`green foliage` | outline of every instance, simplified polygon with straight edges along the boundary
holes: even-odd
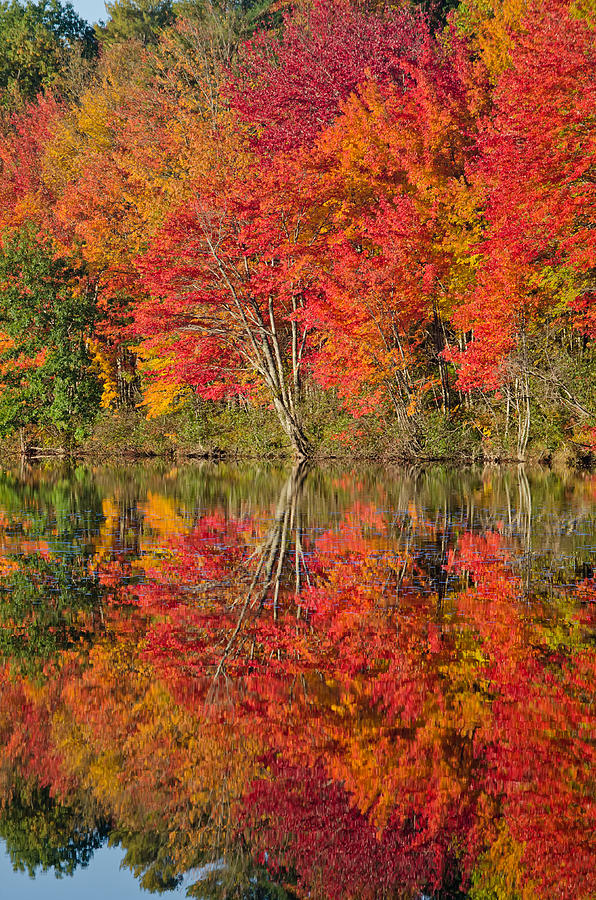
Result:
[[[0,505],[9,521],[18,523],[25,509],[27,513],[29,534],[44,535],[49,529],[57,541],[68,543],[76,536],[80,542],[88,543],[97,530],[97,521],[101,514],[101,500],[95,483],[89,471],[83,467],[72,468],[63,466],[50,470],[38,470],[34,479],[21,480],[12,472],[3,472],[0,476]],[[10,527],[19,528],[18,524]]]
[[[108,833],[105,823],[94,824],[86,828],[82,827],[80,811],[61,804],[51,798],[48,788],[28,788],[23,785],[10,805],[0,811],[0,837],[6,842],[6,848],[15,871],[27,872],[32,877],[39,871],[53,870],[57,877],[72,875],[78,867],[87,867],[96,849],[104,843]]]
[[[78,50],[85,59],[95,55],[97,46],[93,30],[76,12],[70,2],[64,4],[57,0],[43,0],[21,3],[16,0],[0,3],[0,90],[4,93],[3,101],[4,105],[14,102],[15,98],[25,101],[33,99],[38,92],[54,85],[68,65],[69,55]]]
[[[223,39],[229,47],[234,48],[240,41],[248,39],[256,29],[277,27],[281,25],[282,19],[280,11],[271,0],[211,0],[175,0],[173,10],[177,18],[192,20],[199,23],[205,36],[215,36]]]
[[[84,451],[96,457],[125,456],[165,456],[177,454],[181,456],[202,456],[237,455],[255,457],[289,455],[290,449],[273,412],[265,407],[242,406],[235,402],[199,402],[195,405],[188,403],[180,411],[146,419],[141,411],[128,409],[108,410],[98,416],[90,436],[83,443]]]
[[[70,555],[47,560],[38,553],[14,561],[17,569],[0,583],[0,659],[8,660],[22,672],[37,673],[62,650],[75,646],[80,647],[93,639],[93,613],[99,611],[101,600],[101,589],[96,577],[89,574],[84,558]]]
[[[136,409],[124,408],[104,410],[98,415],[91,433],[83,443],[84,451],[96,457],[131,455],[139,457],[166,456],[172,452],[173,447],[170,435],[176,426],[176,417],[164,416],[154,419],[147,419]]]
[[[439,410],[428,409],[425,412],[422,424],[423,442],[423,452],[426,457],[449,458],[459,457],[472,458],[480,456],[480,444],[477,431],[471,427],[460,409],[447,415]]]
[[[282,455],[289,452],[287,442],[272,410],[264,406],[247,406],[234,401],[217,403],[196,401],[194,405],[189,404],[175,419],[168,419],[168,430],[173,436],[174,446],[181,452],[216,454],[220,452],[260,457],[273,454]]]
[[[16,428],[33,425],[52,426],[68,439],[80,437],[99,406],[100,384],[90,370],[90,359],[86,344],[97,315],[95,293],[85,281],[82,271],[55,255],[51,242],[25,228],[4,235],[3,245],[0,251],[0,330],[6,337],[3,359],[0,404],[0,434],[6,434]]]
[[[151,893],[162,893],[174,890],[178,887],[182,879],[176,870],[168,845],[168,834],[150,831],[131,831],[123,829],[117,829],[110,834],[110,844],[115,845],[119,844],[126,850],[122,865],[130,869],[134,875],[140,882],[143,889]]]
[[[101,43],[107,45],[121,43],[130,40],[137,40],[146,45],[156,43],[161,30],[171,23],[173,17],[171,0],[116,0],[104,4],[110,17],[106,24],[100,24],[97,28],[97,35]]]

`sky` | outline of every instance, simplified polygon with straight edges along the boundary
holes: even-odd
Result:
[[[0,897],[15,900],[92,900],[105,900],[110,897],[116,900],[147,900],[151,896],[142,889],[129,870],[120,866],[124,854],[121,848],[104,846],[94,852],[88,867],[76,869],[73,876],[57,879],[52,871],[38,874],[34,879],[21,872],[14,872],[10,859],[0,840]],[[185,875],[178,889],[162,895],[173,900],[183,900],[186,890],[208,866]]]
[[[104,0],[71,0],[75,9],[82,18],[91,23],[107,19],[107,14],[105,9]]]
[[[26,873],[14,873],[10,860],[3,847],[0,844],[0,880],[2,897],[13,898],[20,900],[102,900],[109,896],[120,900],[138,900],[149,896],[142,890],[129,870],[119,868],[123,854],[121,849],[105,847],[95,852],[88,867],[76,870],[74,876],[57,879],[52,872],[42,873],[32,880]],[[175,898],[181,895],[177,892],[169,896]]]

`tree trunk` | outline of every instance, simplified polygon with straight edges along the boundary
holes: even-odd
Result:
[[[528,355],[525,330],[522,324],[519,341],[520,345],[520,374],[516,381],[516,402],[518,414],[518,428],[517,451],[518,459],[524,460],[530,435],[531,420],[530,391],[528,368]]]
[[[433,335],[441,383],[443,412],[446,413],[450,406],[450,387],[447,367],[443,355],[446,345],[444,330],[443,324],[440,317],[440,313],[436,302],[433,298]]]
[[[278,398],[274,398],[274,406],[276,411],[281,425],[291,444],[295,458],[299,461],[309,459],[312,455],[312,447],[304,432],[302,425],[296,414],[292,413],[283,402]]]

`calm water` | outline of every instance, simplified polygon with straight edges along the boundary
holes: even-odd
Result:
[[[291,471],[225,466],[38,469],[0,473],[0,895],[7,898],[136,897],[144,890],[207,898],[474,898],[478,900],[540,900],[596,897],[595,720],[596,476],[560,478],[543,471],[365,470]]]

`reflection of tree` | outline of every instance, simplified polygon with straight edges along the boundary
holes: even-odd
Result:
[[[287,583],[287,570],[293,567],[294,605],[298,599],[302,584],[302,572],[309,579],[308,569],[305,560],[302,533],[301,510],[300,506],[307,470],[304,464],[293,469],[281,492],[272,522],[264,537],[248,560],[254,567],[251,583],[240,605],[236,623],[224,647],[213,676],[215,686],[232,659],[238,659],[250,641],[250,658],[254,659],[256,645],[259,637],[250,625],[262,612],[266,604],[270,605],[274,623],[280,619],[280,604],[284,587]],[[271,652],[280,654],[282,648],[272,645]],[[298,604],[295,608],[296,619],[300,618],[301,608]]]
[[[147,653],[155,665],[174,682],[186,673],[203,676],[203,685],[211,701],[235,691],[235,676],[265,666],[269,670],[276,660],[280,663],[294,648],[296,630],[301,627],[302,605],[298,602],[303,585],[310,580],[306,559],[301,504],[307,473],[306,467],[296,467],[283,485],[273,513],[263,526],[261,518],[228,519],[218,515],[203,516],[189,533],[170,541],[163,559],[154,561],[145,571],[145,582],[137,591],[143,607],[156,618],[147,635]],[[174,657],[179,658],[180,666],[174,673],[171,664]]]
[[[313,766],[292,766],[281,759],[271,764],[271,777],[256,784],[246,801],[254,838],[262,853],[268,852],[270,870],[281,880],[299,884],[299,896],[344,898],[366,897],[411,897],[424,888],[443,898],[461,896],[457,890],[457,869],[445,867],[446,849],[454,834],[446,832],[441,843],[427,839],[414,816],[404,821],[390,821],[380,835],[369,817],[355,806],[350,794],[339,780],[331,778],[323,760]]]
[[[374,858],[391,845],[395,879],[382,890],[390,891],[411,872],[411,890],[431,890],[473,867],[476,854],[499,839],[529,878],[532,840],[503,802],[509,788],[500,781],[499,796],[494,796],[488,761],[500,745],[501,730],[493,731],[502,709],[518,725],[515,741],[522,753],[539,754],[540,741],[550,761],[541,778],[554,781],[558,758],[550,727],[539,727],[551,720],[545,709],[536,720],[534,690],[542,697],[551,695],[564,710],[558,728],[582,715],[586,703],[572,687],[566,699],[550,687],[553,656],[546,643],[556,632],[557,619],[570,634],[578,632],[572,620],[558,608],[524,603],[524,583],[511,566],[509,546],[515,550],[517,537],[463,535],[458,539],[443,529],[444,520],[420,523],[423,547],[437,548],[447,572],[437,584],[435,561],[426,548],[421,553],[412,512],[396,540],[382,533],[382,517],[370,507],[352,509],[335,529],[319,536],[309,548],[310,583],[303,584],[296,619],[295,584],[287,564],[293,508],[285,491],[257,553],[247,557],[241,543],[255,537],[246,523],[212,523],[208,541],[202,540],[202,561],[192,571],[200,595],[210,594],[208,608],[192,621],[201,628],[201,646],[188,639],[190,594],[179,591],[188,557],[183,541],[165,586],[159,583],[161,609],[168,612],[147,648],[162,675],[182,697],[180,670],[164,664],[172,650],[186,663],[186,698],[195,683],[194,704],[206,696],[201,685],[224,672],[236,700],[236,726],[241,732],[266,736],[274,752],[265,780],[259,778],[247,802],[258,846],[271,855],[276,850],[280,872],[298,872],[305,891],[325,883],[325,893],[333,896],[333,871],[342,872],[345,881],[345,841],[337,807],[341,795],[353,839],[347,856],[354,867],[352,896],[361,896]],[[574,758],[586,753],[582,732],[569,733]],[[572,816],[565,821],[578,840],[587,823]],[[221,547],[234,548],[229,569],[221,570]],[[559,871],[554,843],[544,872]],[[484,817],[504,823],[502,830],[480,827]],[[520,685],[536,682],[519,703]],[[578,884],[586,877],[582,865],[574,865]],[[533,810],[537,834],[545,817]],[[317,790],[309,778],[321,766]],[[573,685],[579,657],[568,672]],[[582,637],[569,638],[568,653]],[[529,772],[525,791],[534,790]]]
[[[588,698],[593,694],[596,658],[586,630],[590,621],[594,626],[594,609],[535,601],[530,613],[523,587],[523,578],[511,575],[504,558],[500,566],[495,560],[495,547],[500,550],[498,536],[466,536],[454,558],[454,565],[468,568],[476,585],[458,597],[458,606],[466,615],[485,660],[480,670],[493,695],[489,714],[479,724],[477,739],[484,748],[488,770],[499,774],[497,779],[486,778],[483,802],[494,813],[484,838],[488,848],[485,857],[493,874],[502,865],[502,879],[511,881],[511,865],[517,868],[516,880],[540,896],[589,897],[596,854],[595,832],[596,810],[593,776],[596,753],[593,739],[596,719]],[[575,601],[590,593],[588,585],[580,585]],[[496,846],[506,849],[500,856],[492,850]]]
[[[302,571],[308,576],[302,543],[301,504],[302,495],[308,470],[304,464],[293,469],[281,492],[272,523],[263,541],[257,548],[254,554],[258,561],[250,588],[250,593],[256,593],[257,603],[261,608],[271,591],[274,620],[278,618],[280,590],[287,556],[293,541],[294,550],[295,594],[299,594],[302,581]]]
[[[29,468],[18,475],[11,472],[0,472],[0,505],[2,525],[0,533],[0,549],[2,553],[13,553],[19,549],[19,542],[35,537],[63,548],[74,542],[83,549],[88,546],[97,530],[101,506],[97,486],[90,471],[81,467],[76,469],[43,469]]]
[[[105,822],[85,824],[84,812],[79,808],[63,805],[53,799],[47,788],[29,788],[22,784],[21,790],[14,792],[10,804],[0,809],[0,836],[4,841],[14,869],[27,872],[32,878],[37,871],[53,870],[57,876],[73,874],[76,868],[87,866],[96,850],[105,842],[109,829]]]
[[[519,473],[481,478],[463,510],[458,498],[468,481],[450,488],[440,477],[427,478],[417,494],[412,481],[375,486],[297,469],[283,484],[262,485],[267,504],[244,503],[239,495],[222,507],[219,485],[213,506],[186,510],[180,496],[152,489],[136,500],[129,493],[103,502],[104,515],[84,551],[62,558],[44,534],[17,532],[24,558],[15,554],[15,526],[4,527],[5,559],[29,574],[18,584],[6,622],[48,622],[55,662],[40,680],[25,669],[4,669],[0,681],[0,806],[9,818],[19,802],[14,786],[22,779],[41,794],[50,790],[55,809],[80,809],[90,834],[105,820],[137,878],[151,891],[167,890],[191,871],[196,897],[414,897],[425,891],[447,899],[469,884],[474,900],[589,896],[593,824],[594,713],[590,703],[594,685],[593,580],[536,593],[544,574],[516,564],[527,545],[520,526],[542,514],[531,476],[525,484],[533,498],[519,519],[511,498],[511,528],[505,501]],[[80,595],[103,586],[99,622]],[[323,524],[319,503],[335,484],[336,504]],[[57,610],[41,608],[48,581],[58,590]],[[34,842],[42,826],[19,812]],[[588,481],[573,489],[583,498],[593,488]],[[5,588],[18,569],[4,569]],[[6,653],[19,654],[17,638]]]
[[[587,896],[596,848],[585,843],[595,821],[590,780],[595,756],[590,736],[596,723],[588,701],[594,670],[594,651],[581,642],[582,621],[561,620],[559,610],[523,602],[523,581],[511,572],[503,538],[464,536],[450,566],[466,571],[475,584],[451,599],[438,620],[429,596],[421,604],[412,591],[397,613],[378,604],[383,594],[366,557],[345,556],[330,580],[311,597],[311,622],[316,638],[319,686],[277,705],[267,678],[257,688],[268,698],[266,727],[276,748],[268,775],[256,782],[246,804],[259,846],[274,855],[275,865],[298,872],[305,891],[315,896],[362,896],[380,845],[365,838],[371,825],[381,847],[401,836],[400,849],[384,856],[384,873],[406,862],[413,849],[410,883],[402,870],[396,880],[378,888],[381,897],[398,885],[424,890],[444,888],[450,872],[469,871],[493,848],[492,873],[500,865],[503,883],[516,883],[525,896]],[[552,646],[558,623],[569,631],[557,648]],[[435,866],[424,872],[425,850]],[[376,575],[384,569],[375,549]],[[341,805],[334,791],[347,791]],[[514,882],[510,878],[512,865],[518,866]],[[351,870],[352,889],[345,887]],[[310,782],[319,765],[318,781]],[[341,825],[347,815],[351,827]]]
[[[167,823],[164,823],[164,830],[160,832],[146,828],[127,829],[117,828],[110,834],[110,843],[122,846],[126,850],[122,864],[131,870],[144,889],[152,893],[160,893],[173,890],[180,885],[182,878],[176,867],[170,851],[167,833]]]
[[[1,473],[0,479],[0,658],[38,672],[63,650],[90,643],[102,617],[102,591],[88,564],[89,551],[98,525],[99,498],[88,473],[77,470],[71,478],[67,472],[52,472],[44,479],[38,470],[28,469],[19,478],[9,473]]]
[[[86,560],[78,555],[52,558],[37,552],[30,555],[12,558],[9,573],[0,580],[0,658],[8,659],[31,671],[42,669],[50,659],[56,659],[59,653],[71,647],[79,649],[93,640],[101,619],[101,589],[96,577],[89,573]]]

